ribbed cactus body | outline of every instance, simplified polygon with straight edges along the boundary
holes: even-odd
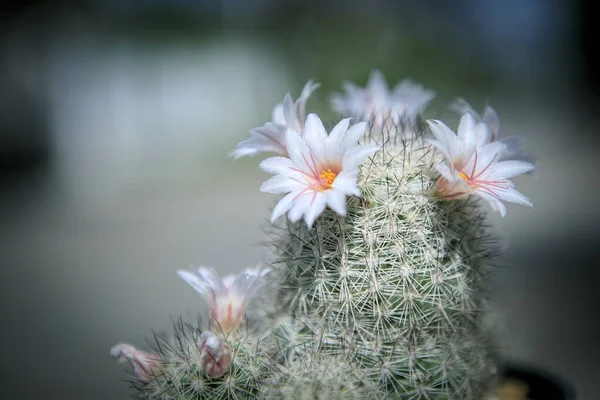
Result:
[[[352,400],[379,400],[386,396],[377,384],[373,383],[356,362],[347,357],[331,355],[325,352],[314,352],[306,354],[288,365],[282,365],[274,372],[270,383],[264,386],[263,398],[267,400],[339,400],[345,399]]]
[[[240,332],[223,340],[229,352],[230,362],[222,376],[212,377],[207,374],[207,356],[202,347],[203,341],[201,335],[202,331],[199,326],[184,324],[180,321],[175,327],[175,334],[171,337],[156,337],[155,349],[161,362],[161,368],[149,382],[136,383],[140,391],[139,399],[168,400],[172,399],[183,400],[212,399],[220,400],[243,399],[251,399],[259,396],[261,383],[265,378],[265,374],[269,371],[266,364],[269,358],[262,352],[263,347],[259,345],[261,341],[258,337]]]
[[[495,370],[495,362],[480,323],[488,260],[493,251],[478,205],[472,200],[445,202],[434,198],[432,189],[437,175],[433,167],[438,157],[430,146],[417,137],[409,140],[386,138],[382,150],[362,166],[359,184],[363,197],[349,199],[347,216],[339,216],[329,209],[319,217],[311,231],[302,223],[289,222],[275,230],[273,265],[279,270],[281,278],[280,302],[297,322],[298,333],[290,337],[290,345],[299,350],[318,347],[331,354],[352,354],[370,378],[383,386],[390,396],[400,398],[445,398],[480,399]]]

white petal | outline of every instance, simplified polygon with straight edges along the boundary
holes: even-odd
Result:
[[[314,194],[314,191],[307,191],[306,193],[296,198],[292,207],[288,213],[288,217],[292,222],[296,222],[300,220],[310,205],[312,198]]]
[[[284,98],[282,111],[286,127],[299,131],[301,131],[302,127],[298,125],[295,113],[295,105],[290,94],[291,93],[287,93]]]
[[[198,292],[203,295],[207,295],[211,292],[217,295],[221,293],[226,293],[227,290],[217,272],[211,267],[199,267],[192,271],[179,270],[177,271],[178,275],[194,288]]]
[[[442,142],[435,140],[431,139],[427,139],[427,143],[428,142],[434,146],[444,157],[449,163],[452,163],[453,161],[451,154],[448,151],[448,147],[443,144]]]
[[[292,192],[287,195],[280,200],[276,205],[273,210],[271,218],[271,224],[278,218],[283,215],[291,209],[294,204],[295,198],[301,192],[297,191],[296,192]]]
[[[232,151],[227,155],[235,159],[238,159],[244,156],[252,156],[261,151],[258,147],[250,146],[246,147],[246,146],[241,144],[245,142],[240,142],[242,143],[238,144],[237,148]]]
[[[282,175],[277,175],[272,177],[265,182],[261,185],[260,190],[262,192],[277,194],[287,193],[292,191],[301,190],[305,187],[305,185],[295,180],[289,178]]]
[[[533,204],[526,196],[514,189],[510,189],[505,191],[499,191],[498,194],[501,199],[507,201],[514,203],[531,206],[532,208]]]
[[[488,105],[485,109],[482,120],[489,127],[491,135],[491,140],[497,140],[500,132],[500,123],[499,118],[496,112],[493,108]]]
[[[309,229],[311,228],[316,218],[325,210],[327,201],[327,196],[322,192],[315,192],[311,199],[311,201],[305,213],[304,219]]]
[[[340,121],[332,130],[328,136],[326,140],[326,152],[327,156],[333,158],[337,159],[341,158],[342,153],[340,151],[345,138],[346,137],[350,119],[347,118]]]
[[[506,150],[506,146],[499,142],[492,142],[482,147],[475,151],[464,167],[464,171],[470,176],[481,178],[487,177],[492,172],[494,167]]]
[[[462,147],[458,138],[456,134],[442,122],[438,120],[427,120],[427,122],[430,127],[433,134],[436,139],[446,150],[441,152],[448,156],[448,162],[453,162],[456,157],[461,153]]]
[[[503,217],[506,215],[506,208],[502,201],[495,197],[485,192],[481,191],[476,191],[476,194],[485,200],[489,203],[493,210],[497,212]]]
[[[340,147],[342,154],[349,149],[356,146],[358,142],[365,133],[367,126],[367,122],[361,122],[356,124],[349,128],[343,141]]]
[[[326,192],[327,198],[327,203],[331,209],[340,215],[345,216],[346,214],[346,194],[339,190],[333,189]]]
[[[287,154],[283,140],[283,138],[280,133],[263,128],[256,128],[250,131],[252,137],[246,140],[241,142],[237,145],[236,149],[229,154],[236,159],[248,155],[253,155],[262,152],[275,152],[281,154]]]
[[[208,297],[210,292],[208,285],[195,274],[185,270],[178,270],[177,273],[179,276],[195,290],[202,295]]]
[[[481,122],[479,122],[476,126],[476,130],[477,142],[476,147],[481,147],[485,145],[489,142],[490,142],[490,132],[489,128],[485,123]]]
[[[286,124],[283,111],[283,103],[278,103],[274,108],[272,112],[272,121],[280,125],[286,125]]]
[[[518,161],[511,160],[509,161],[505,161],[499,162],[494,164],[493,169],[490,173],[489,176],[490,179],[506,179],[514,177],[525,173],[534,170],[535,166],[529,163]]]
[[[357,179],[356,175],[351,175],[346,172],[342,171],[336,178],[333,183],[332,186],[333,189],[347,195],[354,195],[360,198],[360,191],[357,185]]]
[[[466,113],[470,113],[476,118],[474,119],[480,120],[480,116],[479,115],[471,106],[465,99],[459,97],[454,100],[450,105],[450,109],[462,115]]]
[[[467,158],[471,156],[477,145],[478,141],[478,130],[476,129],[477,123],[473,116],[469,113],[465,113],[461,118],[458,130],[458,137],[461,143],[462,147],[462,151],[463,157]]]
[[[307,101],[310,96],[316,89],[320,87],[320,83],[315,83],[310,79],[305,85],[302,91],[300,98],[296,102],[296,113],[298,120],[303,122],[305,114],[305,106]]]
[[[317,160],[323,160],[326,150],[327,133],[319,117],[315,114],[311,112],[306,119],[305,125],[302,133],[302,137],[307,145],[312,151]]]
[[[456,176],[452,172],[449,166],[445,164],[437,164],[436,167],[437,171],[441,174],[443,178],[450,182],[456,180]],[[460,179],[460,177],[457,178]]]
[[[302,182],[304,181],[304,175],[298,171],[298,167],[293,161],[288,158],[284,157],[271,157],[262,161],[259,165],[260,169],[267,173],[272,174],[276,174],[280,175]]]
[[[342,166],[343,170],[354,170],[361,164],[369,157],[375,154],[380,148],[379,146],[375,145],[362,145],[364,146],[359,146],[347,151],[344,155],[342,162]]]
[[[229,296],[233,303],[245,308],[256,294],[263,282],[259,277],[242,273],[236,277],[231,287],[229,294]]]
[[[285,135],[286,141],[286,145],[289,156],[298,169],[314,175],[318,175],[318,166],[316,166],[314,156],[309,148],[298,132],[297,132],[289,128]]]
[[[389,94],[388,86],[385,77],[379,70],[375,69],[371,71],[367,84],[367,90],[370,91],[374,98],[378,98],[387,97]]]

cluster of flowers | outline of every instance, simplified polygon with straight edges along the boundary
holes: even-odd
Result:
[[[261,185],[260,191],[276,194],[286,194],[274,207],[271,218],[272,222],[285,214],[293,223],[303,219],[310,230],[319,215],[328,207],[340,215],[346,215],[346,196],[361,196],[358,184],[359,166],[381,148],[377,145],[360,142],[370,123],[372,128],[383,125],[386,121],[413,124],[434,96],[433,92],[406,80],[390,89],[380,71],[373,71],[365,88],[361,88],[352,83],[345,83],[345,94],[334,94],[331,99],[332,108],[341,115],[355,117],[343,119],[328,133],[319,117],[312,113],[305,116],[305,103],[320,85],[309,80],[299,97],[295,102],[289,93],[285,95],[283,102],[275,106],[271,121],[250,131],[250,138],[240,143],[230,155],[235,158],[266,152],[279,154],[261,161],[260,168],[273,176]],[[457,134],[439,120],[427,120],[434,138],[429,141],[445,158],[436,168],[440,175],[435,188],[435,195],[442,200],[453,200],[475,195],[486,201],[504,217],[506,210],[502,200],[532,206],[531,201],[515,189],[511,178],[535,169],[530,156],[521,150],[522,140],[517,137],[500,138],[498,115],[489,105],[481,117],[465,100],[457,99],[450,107],[462,115]],[[178,271],[179,275],[208,301],[212,323],[224,335],[234,332],[244,321],[247,305],[259,292],[270,270],[258,267],[245,269],[240,275],[220,278],[213,268],[201,267],[188,271]],[[199,346],[202,350],[205,370],[208,376],[220,376],[227,371],[230,361],[230,350],[221,337],[206,331]],[[134,364],[134,371],[140,380],[149,380],[149,371],[157,368],[156,360],[150,355],[127,345],[121,344],[112,349],[113,354]]]

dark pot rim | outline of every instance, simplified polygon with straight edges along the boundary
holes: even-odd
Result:
[[[572,384],[571,384],[555,374],[545,369],[535,365],[525,363],[509,362],[504,365],[501,372],[502,378],[514,378],[522,381],[529,385],[531,389],[531,393],[536,399],[551,400],[576,400],[576,391]]]

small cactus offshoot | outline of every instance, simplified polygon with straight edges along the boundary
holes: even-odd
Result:
[[[284,196],[274,208],[268,233],[269,269],[248,269],[236,277],[219,278],[214,269],[202,267],[192,272],[179,271],[180,276],[209,301],[209,326],[193,325],[178,321],[173,337],[157,337],[149,354],[122,344],[115,347],[112,354],[131,362],[140,398],[189,400],[196,399],[482,399],[493,391],[499,363],[490,326],[486,322],[486,295],[489,289],[493,258],[499,253],[494,230],[487,219],[488,209],[506,214],[505,201],[532,205],[524,195],[516,191],[510,178],[534,170],[533,164],[512,157],[507,144],[497,138],[497,118],[481,118],[466,107],[457,134],[440,121],[423,121],[419,115],[434,93],[408,82],[389,92],[380,73],[375,72],[367,89],[346,86],[346,96],[336,95],[332,100],[337,111],[349,113],[328,131],[315,113],[304,118],[306,101],[318,85],[310,81],[295,104],[289,95],[275,108],[273,121],[252,131],[252,138],[241,143],[233,157],[276,151],[280,155],[263,161],[260,168],[273,175],[260,190]],[[271,304],[255,301],[268,284]],[[263,312],[259,319],[250,319],[245,312],[260,308]]]

